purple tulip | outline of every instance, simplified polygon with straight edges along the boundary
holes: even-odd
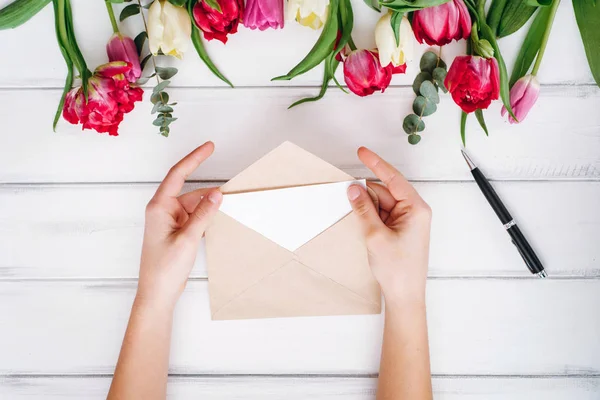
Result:
[[[139,58],[134,41],[130,38],[119,33],[115,33],[111,38],[108,43],[106,48],[109,59],[109,61],[123,61],[131,64],[131,69],[127,72],[125,74],[126,79],[131,83],[135,83],[142,75]]]
[[[510,91],[510,103],[513,111],[518,120],[516,120],[509,115],[509,122],[512,124],[522,122],[525,118],[539,97],[540,85],[537,79],[534,75],[526,75],[518,80],[513,86]],[[506,108],[502,107],[501,115],[505,116],[507,112]]]
[[[284,27],[283,0],[247,0],[245,11],[243,18],[243,25],[251,29],[255,29],[264,30],[270,28],[276,29]]]

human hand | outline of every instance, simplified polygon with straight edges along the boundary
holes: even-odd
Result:
[[[408,301],[424,301],[428,263],[431,217],[431,209],[414,188],[396,169],[369,149],[362,147],[358,149],[358,157],[385,185],[369,182],[368,185],[377,195],[380,205],[379,213],[367,191],[359,185],[352,185],[348,191],[348,196],[354,210],[360,219],[367,245],[369,262],[375,277],[380,284],[387,304]]]
[[[179,194],[188,176],[214,152],[213,142],[207,142],[190,153],[172,168],[158,188],[154,196],[147,205],[137,298],[145,302],[150,302],[160,307],[174,307],[184,288],[195,260],[200,241],[209,223],[221,204],[222,195],[217,188],[199,189],[179,196]]]

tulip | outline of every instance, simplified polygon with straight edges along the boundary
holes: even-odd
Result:
[[[526,75],[518,80],[513,86],[510,91],[510,104],[513,111],[518,120],[509,115],[509,122],[512,124],[521,122],[526,117],[538,98],[540,89],[540,85],[535,75]],[[503,106],[500,115],[505,116],[508,110]]]
[[[139,58],[134,41],[129,37],[122,35],[119,33],[115,33],[108,42],[106,50],[108,55],[109,61],[123,61],[131,64],[131,69],[125,73],[125,76],[128,81],[132,83],[136,82],[142,75]]]
[[[463,0],[450,0],[450,1],[440,5],[415,11],[413,14],[412,25],[416,39],[421,43],[425,42],[429,45],[436,45],[441,46],[449,43],[453,40],[467,39],[470,35],[472,22],[469,12]]]
[[[125,114],[133,110],[135,101],[142,101],[143,90],[139,87],[131,86],[125,76],[132,68],[130,63],[120,61],[105,64],[98,67],[88,81],[88,98],[87,103],[81,87],[72,89],[66,96],[63,111],[63,118],[72,124],[82,124],[82,129],[93,129],[100,133],[108,132],[112,136],[118,136],[118,128]]]
[[[344,79],[349,89],[357,95],[362,97],[370,95],[379,90],[383,93],[390,83],[394,69],[390,66],[384,68],[380,65],[378,54],[372,51],[361,49],[352,51],[345,59],[343,69]]]
[[[397,45],[394,32],[391,26],[391,11],[380,18],[375,27],[375,40],[379,54],[379,58],[381,65],[385,67],[391,64],[395,67],[401,66],[407,62],[412,60],[414,50],[413,41],[413,33],[409,22],[406,16],[402,17],[400,25],[399,40],[399,45]]]
[[[205,0],[201,0],[196,2],[193,9],[193,17],[196,24],[203,33],[204,39],[209,40],[216,39],[226,44],[228,34],[233,34],[237,32],[238,24],[242,17],[244,9],[244,4],[243,0],[217,0],[220,7],[221,11],[216,10],[207,4]]]
[[[479,109],[486,109],[490,104],[492,100],[498,99],[499,95],[499,72],[497,60],[493,58],[488,59],[476,56],[467,56],[456,57],[449,69],[445,79],[444,84],[451,94],[454,101],[464,112],[469,113]]]
[[[155,0],[152,4],[148,11],[148,18],[147,22],[149,46],[152,54],[157,55],[160,49],[164,54],[174,56],[181,59],[184,52],[188,49],[191,32],[191,21],[188,13],[186,9],[172,5],[168,0]]]
[[[295,19],[298,23],[316,30],[322,27],[326,21],[328,13],[329,4],[329,0],[289,0],[287,8],[287,19],[291,20]]]
[[[243,21],[244,26],[254,29],[264,30],[270,28],[276,29],[284,27],[283,14],[283,0],[247,0]]]

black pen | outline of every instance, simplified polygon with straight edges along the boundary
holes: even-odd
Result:
[[[533,250],[518,227],[516,223],[504,205],[487,179],[469,157],[463,149],[461,151],[466,161],[477,184],[492,208],[498,217],[511,238],[513,243],[519,252],[531,273],[536,275],[541,278],[548,277],[542,264]]]

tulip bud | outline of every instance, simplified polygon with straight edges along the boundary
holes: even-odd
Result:
[[[194,5],[193,12],[193,16],[196,24],[203,33],[204,38],[207,40],[217,39],[226,44],[228,34],[233,34],[237,32],[238,24],[242,17],[244,9],[244,4],[243,0],[217,0],[220,7],[221,11],[217,11],[207,4],[205,0],[200,0]]]
[[[134,83],[140,78],[142,73],[138,53],[134,41],[129,37],[116,33],[111,38],[108,43],[106,48],[108,56],[110,62],[117,61],[124,61],[131,64],[131,69],[125,73],[125,77],[129,82]]]
[[[513,86],[510,91],[510,102],[513,112],[518,120],[516,120],[509,115],[509,122],[512,124],[522,122],[538,99],[540,89],[540,85],[535,75],[526,75],[518,80]],[[500,115],[505,116],[508,110],[503,106]]]
[[[295,20],[302,25],[316,30],[322,27],[326,21],[328,13],[329,0],[289,0],[287,8],[287,20]]]
[[[188,49],[191,32],[191,21],[188,13],[186,9],[172,5],[168,0],[155,0],[150,7],[148,11],[148,21],[147,19],[149,45],[151,53],[156,55],[160,49],[164,54],[174,56],[181,59],[184,52]]]
[[[270,28],[276,29],[284,27],[283,14],[284,11],[283,0],[247,0],[243,20],[243,25],[251,29],[255,29],[264,30]]]
[[[430,45],[436,45],[441,46],[449,43],[453,40],[467,39],[471,33],[471,18],[468,9],[462,0],[451,0],[443,4],[418,10],[413,12],[412,26],[416,39],[421,43],[425,42]]]
[[[345,82],[350,90],[359,96],[363,97],[372,94],[376,91],[384,92],[391,82],[393,67],[389,66],[384,68],[380,65],[378,54],[369,50],[361,49],[352,51],[345,59],[343,69]]]
[[[488,59],[476,56],[467,56],[456,57],[449,69],[445,79],[444,84],[451,94],[454,101],[464,112],[469,113],[479,109],[486,109],[490,104],[492,100],[498,99],[500,86],[499,79],[499,71],[498,64],[495,58]]]
[[[395,68],[412,60],[414,51],[413,34],[410,23],[405,15],[402,18],[399,31],[399,45],[397,45],[394,32],[391,25],[391,11],[380,18],[375,27],[375,38],[376,44],[379,54],[379,58],[381,66],[386,67],[391,63]]]

